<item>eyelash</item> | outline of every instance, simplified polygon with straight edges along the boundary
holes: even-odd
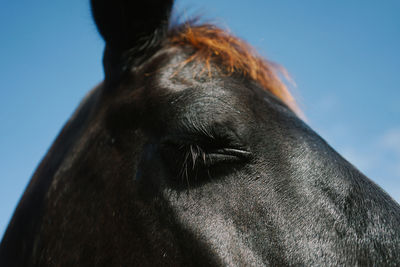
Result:
[[[200,146],[191,144],[190,145],[186,145],[182,146],[183,152],[184,153],[182,165],[180,169],[179,176],[183,182],[184,181],[184,179],[189,186],[189,171],[194,172],[196,169],[196,179],[197,177],[197,168],[202,165],[195,165],[198,164],[198,159],[202,160],[202,163],[205,167],[206,163],[206,157],[207,157],[206,153]],[[191,168],[191,170],[188,169]]]
[[[168,141],[162,142],[161,149],[162,156],[172,172],[174,178],[173,181],[182,184],[186,183],[187,186],[190,186],[191,181],[197,183],[205,180],[202,179],[209,179],[220,171],[228,171],[232,169],[226,165],[235,162],[241,163],[250,158],[251,153],[244,149],[228,148],[231,146],[223,145],[223,143],[212,145],[188,143],[178,143],[170,139]],[[201,180],[197,179],[202,176]]]

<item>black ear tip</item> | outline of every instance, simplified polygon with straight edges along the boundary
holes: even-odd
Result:
[[[104,53],[103,63],[105,72],[106,80],[110,83],[118,81],[122,74],[131,66],[139,64],[148,58],[155,52],[166,37],[168,29],[173,0],[91,0],[91,4],[92,14],[99,31],[106,43],[106,49]]]
[[[104,39],[108,43],[121,40],[123,39],[122,33],[124,29],[123,21],[121,17],[122,16],[121,11],[122,7],[121,5],[122,1],[115,1],[114,5],[110,1],[102,0],[91,0],[91,5],[92,15],[95,22],[98,30],[100,34]]]
[[[161,38],[154,38],[156,34],[165,33],[168,27],[170,15],[173,4],[173,0],[146,0],[142,1],[132,0],[91,0],[91,5],[92,13],[98,29],[108,46],[115,47],[122,49],[129,49],[141,46],[146,43],[146,37],[152,40]]]

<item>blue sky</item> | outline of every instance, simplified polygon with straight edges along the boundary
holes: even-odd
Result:
[[[308,123],[340,153],[400,202],[400,16],[400,1],[345,0],[327,1],[314,0],[246,1],[177,0],[176,9],[184,18],[195,13],[229,28],[233,32],[255,46],[262,55],[285,66],[298,86],[293,90],[308,119]],[[36,167],[59,131],[86,92],[102,80],[103,74],[101,63],[103,44],[91,19],[88,1],[76,0],[64,1],[21,0],[3,2],[0,12],[0,236],[2,235],[16,205]]]

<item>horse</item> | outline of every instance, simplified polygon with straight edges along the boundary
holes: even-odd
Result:
[[[214,25],[189,22],[173,25],[171,21],[172,0],[124,1],[91,0],[92,14],[100,34],[106,42],[103,60],[105,77],[103,82],[88,93],[60,133],[34,174],[13,215],[0,246],[0,266],[320,266],[400,266],[400,206],[378,186],[337,153],[302,120],[295,102],[282,81],[275,65],[261,58],[247,43]]]

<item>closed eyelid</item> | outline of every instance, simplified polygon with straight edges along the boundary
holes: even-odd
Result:
[[[161,139],[160,144],[169,145],[173,145],[177,147],[181,146],[190,145],[197,145],[204,148],[217,149],[229,149],[248,150],[242,141],[235,133],[231,132],[218,133],[211,131],[198,131],[194,132],[180,133],[169,135]]]

